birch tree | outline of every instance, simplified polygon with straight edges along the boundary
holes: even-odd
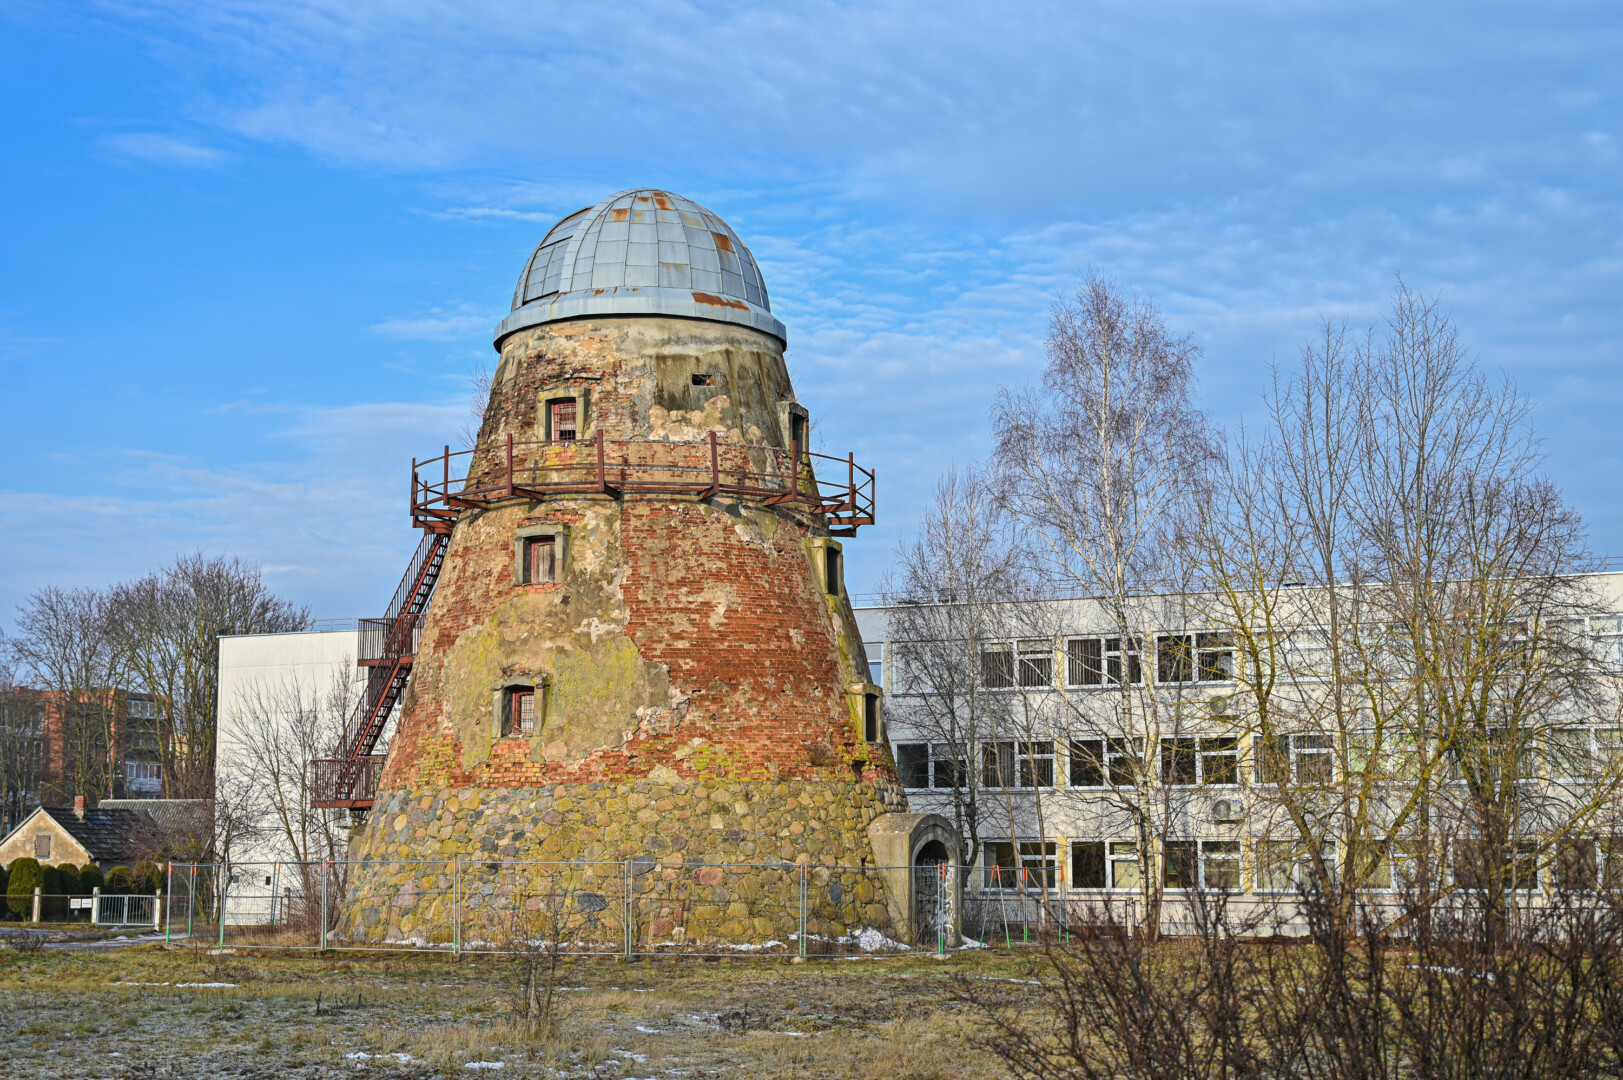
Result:
[[[1110,751],[1111,761],[1097,763],[1107,781],[1103,810],[1135,838],[1144,931],[1154,936],[1159,931],[1162,899],[1162,852],[1182,794],[1160,774],[1161,746],[1193,724],[1196,706],[1180,689],[1162,690],[1154,676],[1159,636],[1167,629],[1183,630],[1180,601],[1194,582],[1190,541],[1205,501],[1206,474],[1217,453],[1205,416],[1194,406],[1195,345],[1169,331],[1155,304],[1095,275],[1051,309],[1047,342],[1048,363],[1038,387],[1002,391],[993,410],[996,487],[1005,509],[1023,526],[1024,554],[1035,573],[1061,594],[1089,598],[1101,618],[1099,641],[1116,643],[1113,668],[1100,656],[1100,690],[1053,695],[1056,729],[1063,735],[1087,735]]]

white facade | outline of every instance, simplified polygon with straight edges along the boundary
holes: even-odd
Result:
[[[228,893],[227,922],[267,922],[274,894],[284,892],[285,863],[294,858],[281,820],[266,791],[244,792],[249,780],[263,788],[268,778],[263,759],[267,724],[282,724],[282,749],[292,751],[298,739],[293,730],[294,714],[299,708],[324,707],[334,688],[346,681],[354,694],[365,687],[364,671],[355,665],[360,633],[354,626],[342,629],[221,637],[217,774],[221,801],[245,808],[250,820],[228,854],[235,869]],[[283,789],[307,780],[306,764],[295,760],[303,754],[288,752],[278,766]],[[329,754],[331,746],[320,746],[316,753]]]
[[[1267,758],[1247,719],[1227,711],[1244,699],[1216,635],[1205,641],[1197,618],[1181,624],[1176,611],[1189,609],[1176,598],[1149,598],[1159,612],[1138,625],[1160,627],[1129,658],[1099,605],[1087,600],[1045,602],[1040,614],[1003,621],[1028,627],[985,642],[1002,686],[984,692],[1011,701],[999,728],[958,763],[939,761],[928,731],[909,728],[909,687],[898,684],[889,608],[867,607],[854,612],[868,656],[886,693],[885,728],[914,812],[936,812],[953,821],[951,782],[939,783],[942,769],[975,769],[979,803],[979,849],[964,858],[976,866],[965,886],[988,896],[1015,896],[1034,886],[1083,904],[1114,896],[1130,906],[1141,891],[1138,841],[1114,788],[1111,716],[1120,694],[1104,671],[1139,670],[1146,693],[1175,693],[1185,714],[1201,718],[1193,727],[1151,735],[1151,753],[1137,767],[1152,769],[1160,786],[1177,789],[1163,801],[1162,845],[1179,870],[1168,871],[1167,898],[1175,904],[1181,887],[1218,888],[1254,905],[1295,892],[1291,872],[1268,855],[1292,827],[1272,801],[1264,769],[1288,769],[1310,777],[1329,776],[1350,749],[1330,735],[1283,735],[1283,763]],[[1623,757],[1623,722],[1615,684],[1623,667],[1623,573],[1584,575],[1587,617],[1561,620],[1586,633],[1605,662],[1610,698],[1558,710],[1538,736],[1525,781],[1563,798],[1582,783],[1557,761],[1581,741],[1579,754],[1614,771]],[[1622,808],[1613,805],[1595,819],[1611,823],[1584,833],[1593,877],[1623,883]],[[1187,635],[1190,672],[1163,680],[1154,643]],[[1526,892],[1531,896],[1560,884],[1554,857],[1529,857]],[[1294,684],[1311,693],[1317,680],[1303,677]]]

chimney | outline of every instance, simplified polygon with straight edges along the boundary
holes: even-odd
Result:
[[[80,821],[84,821],[86,810],[86,799],[84,795],[80,795],[75,797],[74,811],[75,815]]]

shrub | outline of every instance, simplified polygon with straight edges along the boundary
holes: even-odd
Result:
[[[63,873],[58,866],[48,864],[41,867],[41,883],[42,899],[41,920],[59,918],[65,915],[67,908],[66,900],[61,895],[66,891]]]
[[[143,859],[135,865],[132,875],[134,886],[131,891],[149,895],[163,890],[165,876],[162,864]]]
[[[43,886],[43,869],[37,860],[25,857],[16,859],[11,865],[7,893],[8,908],[12,913],[27,919],[32,916],[33,894],[35,888]]]
[[[109,869],[105,876],[104,891],[116,894],[124,894],[134,891],[133,875],[129,866],[118,865]]]
[[[83,894],[89,894],[95,889],[99,888],[106,892],[106,882],[100,870],[93,862],[85,865],[80,871],[80,889]]]

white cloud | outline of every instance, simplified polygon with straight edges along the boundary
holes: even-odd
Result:
[[[416,541],[404,502],[411,458],[433,454],[462,420],[462,406],[380,403],[342,408],[308,409],[282,435],[294,452],[287,460],[216,466],[189,459],[138,452],[100,456],[93,466],[103,479],[99,493],[80,495],[20,490],[0,492],[0,533],[7,537],[8,560],[0,570],[0,616],[8,622],[16,604],[41,584],[101,585],[137,575],[181,552],[200,550],[238,555],[265,565],[267,580],[282,594],[310,606],[318,617],[356,617],[381,611]],[[70,526],[72,543],[62,542]]]
[[[434,315],[416,318],[399,318],[382,321],[369,327],[372,332],[388,337],[407,340],[451,340],[493,330],[501,316],[464,310],[455,314]]]
[[[153,133],[120,133],[103,136],[99,144],[123,155],[156,164],[190,167],[211,167],[221,163],[226,155],[218,149],[170,136]]]

